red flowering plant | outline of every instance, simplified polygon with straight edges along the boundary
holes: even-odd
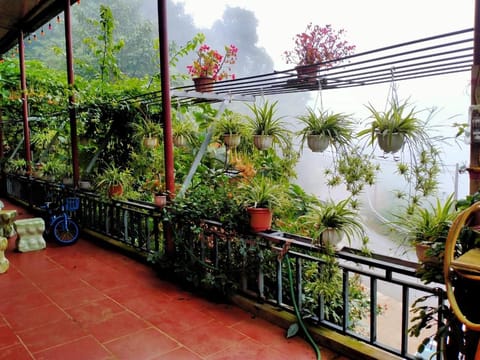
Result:
[[[303,33],[299,33],[294,37],[295,45],[294,50],[285,51],[284,54],[287,64],[308,65],[323,63],[322,66],[331,67],[335,61],[352,54],[356,45],[350,45],[343,37],[345,33],[345,29],[335,30],[329,24],[323,27],[309,23]]]
[[[155,174],[151,179],[147,179],[144,185],[143,184],[143,189],[153,193],[155,195],[162,195],[164,192],[164,190],[160,174]]]
[[[237,59],[238,49],[235,45],[226,46],[224,47],[225,55],[221,55],[218,51],[211,48],[207,44],[202,44],[197,51],[197,58],[192,65],[187,66],[189,74],[193,77],[209,77],[219,81],[226,79],[235,79],[235,74],[231,73],[231,65],[235,64]]]

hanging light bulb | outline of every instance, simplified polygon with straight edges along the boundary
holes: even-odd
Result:
[[[52,26],[50,22],[48,25],[48,30],[52,30]]]
[[[36,41],[37,40],[37,36],[35,32],[33,35],[33,40]]]
[[[41,36],[45,36],[45,31],[44,33],[43,27],[41,30],[41,34],[40,32]]]
[[[31,41],[31,37],[28,37],[27,42],[28,40],[29,45],[30,44],[32,40]]]
[[[57,15],[56,20],[57,23],[60,23],[61,21],[60,17],[61,16]]]

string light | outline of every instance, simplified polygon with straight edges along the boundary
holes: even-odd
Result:
[[[33,35],[33,40],[36,41],[37,40],[37,36],[35,32]]]
[[[27,41],[29,42],[27,43],[31,43],[32,39],[31,41],[31,37],[28,37]]]
[[[61,19],[59,15],[57,15],[56,20],[57,23],[60,23],[61,21]]]
[[[41,30],[41,34],[40,32],[41,36],[45,36],[45,33],[43,27]]]
[[[50,22],[48,25],[48,30],[52,30],[52,26]]]

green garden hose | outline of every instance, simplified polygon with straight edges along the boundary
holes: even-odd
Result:
[[[290,263],[288,255],[288,252],[283,256],[287,263],[288,274],[290,286],[290,291],[296,317],[297,317],[299,324],[305,335],[308,341],[313,348],[316,354],[317,360],[321,360],[321,354],[319,348],[310,334],[307,328],[304,323],[297,304],[294,290],[293,281],[293,277]]]

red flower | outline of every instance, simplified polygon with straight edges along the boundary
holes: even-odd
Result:
[[[207,44],[202,44],[197,51],[197,58],[192,65],[187,66],[187,70],[192,77],[211,77],[217,80],[230,79],[235,79],[235,74],[231,74],[231,67],[225,65],[233,65],[236,61],[238,52],[238,48],[234,45],[224,46],[225,54],[223,57],[218,51],[211,49]]]
[[[342,40],[345,30],[341,29],[337,31],[333,30],[330,24],[323,27],[309,23],[306,28],[305,32],[297,34],[294,39],[295,43],[294,49],[290,51],[285,51],[284,54],[287,64],[291,63],[299,65],[308,65],[327,62],[323,66],[331,67],[337,60],[347,56],[353,54],[356,45],[350,45],[346,40]]]

